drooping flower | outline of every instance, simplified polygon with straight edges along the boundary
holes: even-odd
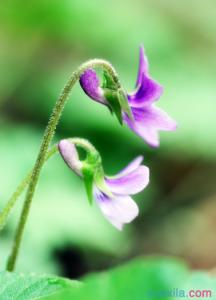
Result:
[[[130,196],[138,193],[144,189],[149,183],[149,168],[141,164],[143,160],[142,156],[138,157],[119,173],[115,176],[112,177],[105,175],[102,166],[100,156],[96,150],[92,148],[90,149],[84,145],[79,144],[75,145],[72,140],[61,140],[58,146],[60,154],[71,170],[72,170],[84,180],[87,188],[87,192],[89,197],[89,191],[92,193],[95,200],[106,219],[119,230],[121,230],[124,224],[129,223],[137,217],[139,210],[137,205]],[[76,146],[82,146],[87,152],[87,156],[84,162],[80,160],[76,148]]]
[[[144,48],[140,46],[140,52],[139,67],[135,91],[127,94],[115,87],[114,83],[107,79],[107,73],[105,73],[103,85],[101,86],[96,73],[93,69],[89,69],[82,74],[80,78],[80,84],[86,94],[94,100],[108,106],[111,110],[115,112],[119,120],[124,122],[129,128],[145,140],[150,145],[154,147],[159,146],[159,135],[158,131],[162,130],[165,131],[172,131],[176,129],[176,122],[163,110],[155,106],[155,102],[159,99],[163,91],[163,87],[150,77],[149,72],[148,60],[144,52]],[[123,101],[125,95],[126,100]]]
[[[89,96],[94,100],[103,104],[108,105],[108,103],[105,98],[103,89],[100,86],[100,82],[95,71],[91,69],[87,69],[81,76],[80,79],[80,83],[83,89],[87,94]]]

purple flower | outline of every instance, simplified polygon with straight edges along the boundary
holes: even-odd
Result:
[[[149,183],[149,171],[148,167],[141,165],[143,159],[142,155],[134,160],[123,170],[115,176],[111,177],[105,176],[105,181],[107,186],[113,195],[113,197],[108,196],[95,186],[94,191],[94,195],[97,202],[102,212],[109,222],[113,224],[117,228],[118,228],[120,231],[125,223],[129,223],[137,217],[139,210],[137,205],[130,196],[142,191]]]
[[[167,113],[155,106],[155,102],[159,99],[164,89],[155,81],[150,76],[148,70],[148,60],[144,53],[144,48],[140,46],[140,54],[139,67],[135,91],[127,94],[127,99],[132,115],[132,119],[123,109],[121,113],[124,123],[128,125],[129,128],[145,140],[150,145],[154,147],[159,146],[159,135],[158,131],[162,130],[165,131],[172,131],[176,129],[176,123]],[[110,104],[107,97],[106,98],[108,87],[101,87],[96,72],[93,70],[87,70],[81,75],[80,80],[81,86],[87,95],[93,99],[110,107]],[[116,93],[116,102],[119,102],[118,93]],[[112,94],[114,92],[112,86]]]
[[[97,170],[100,169],[101,165],[92,164],[94,169],[93,190],[93,194],[96,202],[107,220],[118,229],[121,230],[124,224],[129,223],[138,215],[139,210],[137,205],[130,196],[142,191],[149,183],[149,168],[141,164],[144,158],[141,155],[134,160],[125,168],[115,176],[110,177],[105,175],[103,171],[99,173],[102,176],[98,176]],[[74,145],[71,141],[63,140],[58,145],[60,153],[66,163],[75,173],[81,177],[84,177],[82,172],[85,162],[79,160],[78,154]],[[88,170],[92,167],[88,165]]]

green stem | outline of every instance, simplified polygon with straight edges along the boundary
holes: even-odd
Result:
[[[9,200],[6,205],[0,213],[0,232],[4,227],[11,211],[19,197],[22,194],[26,187],[29,183],[30,182],[33,171],[31,171],[22,181],[14,192]],[[56,145],[52,147],[47,154],[45,161],[46,161],[53,155],[57,152],[57,147]]]
[[[74,144],[78,146],[79,147],[83,148],[85,151],[90,152],[97,152],[96,148],[86,139],[80,138],[70,138],[67,140]]]
[[[0,214],[0,231],[3,230],[3,229],[5,225],[9,215],[17,200],[22,193],[23,192],[30,181],[32,174],[32,172],[30,172],[23,180],[19,185],[16,190],[12,195],[11,197],[4,208],[3,209]]]
[[[28,174],[21,182],[18,186],[17,188],[8,201],[6,205],[0,213],[0,232],[4,227],[6,223],[10,213],[17,201],[19,197],[23,192],[29,183],[32,175],[33,171],[32,171],[28,173]],[[86,139],[78,138],[70,138],[69,140],[78,146],[81,146],[82,148],[91,150],[96,151],[96,150]],[[46,161],[58,151],[56,150],[58,150],[56,145],[54,145],[48,152],[45,161]]]
[[[56,128],[62,113],[65,105],[69,97],[71,91],[76,82],[80,77],[84,71],[90,68],[101,67],[108,71],[119,88],[120,88],[120,85],[117,74],[114,69],[110,63],[104,60],[97,59],[93,59],[83,64],[74,72],[72,74],[65,86],[56,103],[53,110],[49,121],[44,134],[38,156],[31,177],[21,215],[16,232],[11,254],[10,254],[7,265],[7,271],[13,271],[15,266],[25,226],[31,205],[34,194],[41,170],[46,157],[47,152],[50,144],[55,133]]]

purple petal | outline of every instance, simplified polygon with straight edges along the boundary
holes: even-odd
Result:
[[[140,166],[135,170],[126,175],[122,175],[121,173],[113,178],[111,177],[106,177],[105,180],[107,185],[111,192],[116,194],[123,195],[132,195],[137,193],[141,191],[148,185],[149,181],[149,168],[145,166]]]
[[[159,99],[163,92],[163,90],[162,86],[148,76],[142,73],[142,77],[140,74],[140,84],[137,90],[133,93],[132,94],[128,94],[128,100],[131,107],[145,107]]]
[[[137,89],[132,93],[128,94],[128,100],[131,107],[142,107],[146,106],[155,101],[159,99],[163,91],[163,90],[162,86],[152,79],[150,77],[148,73],[148,61],[146,56],[144,52],[144,49],[141,45],[140,50],[139,68],[136,85]]]
[[[124,115],[124,120],[129,127],[140,136],[149,144],[154,147],[160,146],[159,145],[159,136],[158,131],[160,130],[167,131],[171,131],[175,130],[177,126],[175,121],[170,117],[169,117],[167,113],[160,109],[152,105],[152,106],[144,108],[132,108],[133,115],[134,117],[134,121],[130,120],[127,116],[128,115]]]
[[[103,104],[106,104],[106,101],[104,97],[103,96],[103,90],[101,89],[99,80],[96,73],[93,69],[87,69],[80,77],[80,84],[85,93],[94,100],[99,102]]]
[[[96,188],[94,190],[94,194],[97,202],[102,212],[107,220],[118,229],[121,230],[124,224],[129,223],[135,218],[136,218],[139,212],[138,206],[137,205],[130,196],[117,196],[116,194],[114,199],[110,198],[104,194]]]
[[[141,44],[139,51],[139,67],[138,74],[137,78],[136,87],[140,85],[141,85],[142,81],[143,74],[148,74],[148,66],[149,68],[148,60],[145,54],[144,48]]]
[[[81,176],[81,173],[82,163],[79,159],[79,158],[75,145],[71,142],[67,140],[61,140],[58,145],[58,148],[61,155],[64,160],[69,167],[70,168],[78,175]]]

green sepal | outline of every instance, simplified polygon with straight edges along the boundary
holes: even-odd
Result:
[[[113,195],[106,185],[104,178],[105,177],[102,165],[101,157],[97,151],[92,151],[87,153],[87,156],[84,162],[83,161],[82,173],[85,187],[89,203],[92,204],[93,200],[93,188],[94,184],[104,193],[109,197],[113,197]]]
[[[83,163],[82,172],[84,183],[87,195],[88,200],[90,204],[92,204],[93,198],[93,191],[94,173],[94,167],[91,167],[93,166],[86,163]]]
[[[129,105],[127,96],[123,90],[122,89],[118,89],[117,93],[119,102],[121,108],[128,116],[132,121],[133,119],[133,115],[131,109]]]
[[[95,150],[96,151],[91,151],[87,152],[87,155],[85,160],[83,163],[82,171],[83,177],[84,182],[88,199],[90,204],[92,204],[93,198],[93,185],[98,182],[104,180],[104,173],[103,171],[101,158],[99,153]]]
[[[103,193],[112,198],[113,196],[112,192],[110,191],[105,182],[104,177],[105,176],[104,173],[102,166],[99,166],[99,167],[95,169],[94,178],[95,183],[96,185]]]
[[[112,90],[106,89],[104,89],[104,96],[107,101],[109,104],[111,110],[116,116],[121,125],[122,125],[123,122],[122,117],[121,104],[120,106],[119,98],[117,92]]]
[[[88,153],[86,160],[91,166],[93,169],[93,174],[94,172],[93,178],[93,182],[100,190],[106,194],[111,197],[113,197],[113,195],[108,188],[106,184],[104,179],[105,177],[104,171],[102,165],[102,160],[100,155],[97,151],[93,151]]]
[[[113,79],[111,75],[109,74],[107,70],[104,70],[103,73],[103,83],[102,88],[104,89],[108,88],[106,89],[116,90],[117,88],[116,84]]]
[[[132,121],[133,119],[133,115],[130,107],[128,101],[127,96],[122,88],[118,88],[111,75],[105,70],[103,72],[103,83],[102,87],[104,91],[104,95],[106,99],[109,104],[109,108],[111,112],[115,113],[115,114],[121,125],[122,125],[123,122],[122,117],[122,112],[125,112]]]

